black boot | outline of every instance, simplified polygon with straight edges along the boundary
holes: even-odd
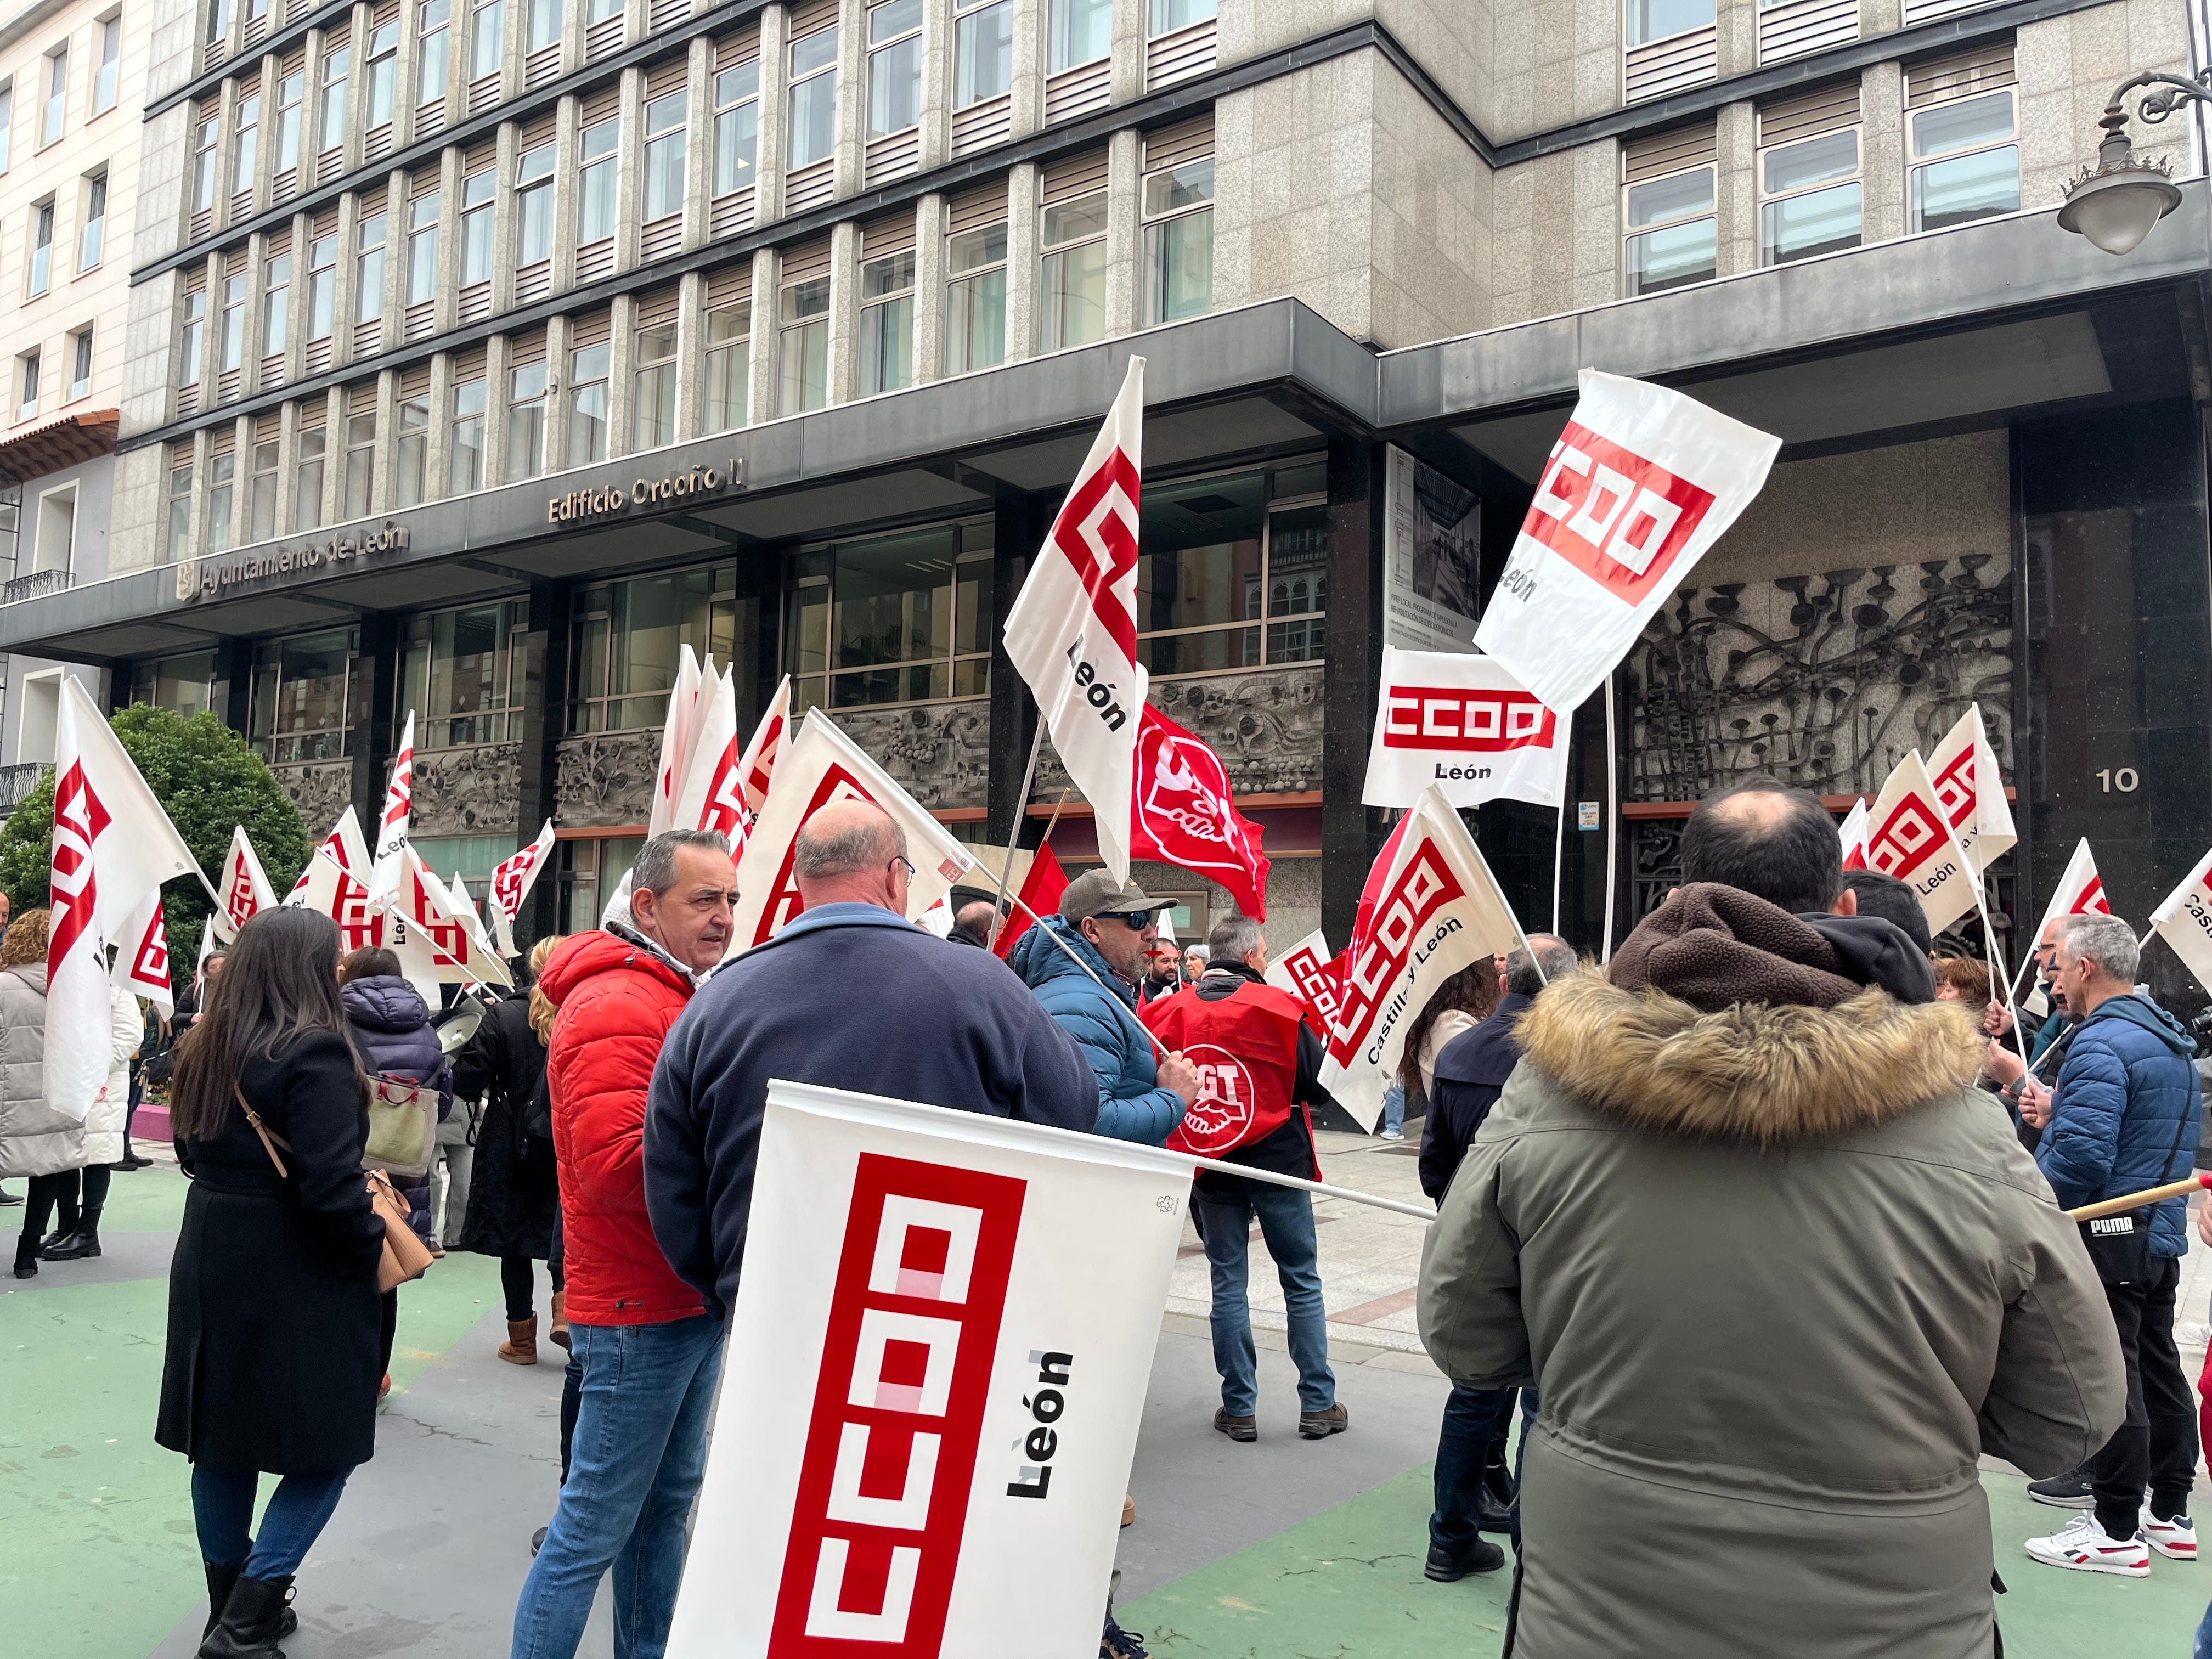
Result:
[[[222,1565],[204,1560],[203,1565],[208,1589],[209,1613],[203,1631],[204,1639],[213,1632],[228,1601],[231,1591],[242,1571],[241,1565]]]
[[[19,1236],[13,1270],[14,1275],[17,1279],[27,1279],[37,1277],[40,1244],[34,1236],[27,1234]]]
[[[45,1246],[41,1252],[45,1260],[54,1261],[69,1261],[100,1257],[102,1254],[97,1231],[100,1207],[91,1207],[84,1210],[76,1226],[64,1237]]]
[[[197,1659],[283,1659],[278,1644],[285,1633],[293,1577],[261,1580],[241,1575],[234,1583],[219,1620],[198,1649]]]
[[[1510,1533],[1512,1514],[1518,1495],[1510,1467],[1502,1456],[1486,1464],[1479,1493],[1479,1528],[1485,1532]]]

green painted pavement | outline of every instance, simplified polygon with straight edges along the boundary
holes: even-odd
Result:
[[[1206,1656],[1206,1659],[1457,1659],[1496,1652],[1504,1628],[1510,1569],[1442,1586],[1422,1576],[1431,1498],[1430,1470],[1425,1466],[1116,1609],[1116,1617],[1159,1656]],[[2095,1651],[2180,1659],[2212,1594],[2212,1567],[2157,1559],[2147,1581],[2067,1572],[2035,1565],[2021,1552],[2021,1540],[2063,1526],[2069,1515],[2027,1499],[2017,1477],[1984,1475],[1990,1498],[1998,1571],[2011,1591],[1998,1602],[2008,1659],[2072,1659]]]
[[[188,1464],[153,1443],[167,1315],[167,1279],[71,1285],[70,1264],[52,1264],[0,1297],[0,1626],[7,1650],[52,1659],[125,1659],[150,1652],[204,1593],[188,1496]],[[404,1389],[499,1300],[497,1263],[488,1258],[456,1253],[437,1265],[422,1282],[404,1288],[392,1367],[395,1391]],[[110,1248],[136,1232],[173,1238],[187,1183],[176,1170],[158,1167],[115,1176],[101,1231]],[[0,1226],[21,1211],[0,1211]]]

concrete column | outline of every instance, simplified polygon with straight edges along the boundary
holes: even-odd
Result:
[[[692,40],[689,58],[686,169],[684,199],[685,228],[683,245],[687,250],[702,246],[711,240],[711,211],[714,140],[714,48],[711,38],[702,35]]]
[[[852,400],[856,394],[857,368],[860,225],[855,221],[846,221],[836,225],[832,231],[830,278],[830,325],[828,359],[828,403],[832,405]]]
[[[1018,137],[1040,131],[1044,124],[1044,52],[1042,48],[1046,0],[1013,0],[1012,28],[1013,57],[1010,88],[1011,136]]]
[[[622,75],[619,117],[622,138],[617,155],[617,203],[616,218],[616,270],[634,269],[639,258],[639,227],[642,207],[642,113],[644,71],[634,66]]]
[[[312,216],[304,213],[295,216],[291,222],[292,270],[285,370],[286,383],[295,382],[303,375],[305,357],[305,339],[307,323],[307,302],[310,257],[313,241]],[[334,313],[333,346],[337,325]]]
[[[749,424],[756,424],[775,418],[778,411],[778,337],[780,258],[775,249],[763,247],[755,252],[753,267]]]
[[[568,406],[572,326],[570,319],[557,316],[548,320],[547,330],[548,394],[546,403],[545,472],[550,474],[566,469],[569,434]]]
[[[434,328],[441,332],[457,325],[461,266],[459,215],[464,158],[463,150],[456,145],[440,151],[439,237],[436,281],[437,289]]]
[[[866,0],[843,0],[840,9],[838,120],[834,166],[834,194],[840,198],[859,191],[865,171],[867,96]],[[833,379],[831,401],[838,401]]]
[[[343,503],[343,478],[345,447],[344,393],[335,386],[325,393],[325,446],[322,498],[319,523],[325,527],[337,521]]]
[[[555,193],[551,282],[551,292],[562,293],[574,285],[576,216],[579,193],[578,172],[580,103],[571,94],[559,100],[556,116],[556,161],[553,187]],[[574,33],[581,9],[569,8],[568,27]]]
[[[335,368],[343,368],[353,361],[353,337],[358,276],[356,234],[360,216],[359,197],[349,191],[340,198],[337,205],[337,234],[339,255],[335,272],[331,362]]]
[[[703,313],[706,279],[702,272],[690,272],[681,277],[678,313],[676,434],[678,441],[688,441],[702,435],[705,343]]]
[[[502,123],[497,130],[494,213],[494,243],[492,279],[494,314],[501,314],[513,307],[517,233],[514,191],[511,189],[520,128],[512,121]],[[527,0],[507,0],[507,11],[518,11]]]
[[[952,27],[951,0],[924,0],[923,51],[920,130],[920,169],[925,173],[945,163],[950,157]]]
[[[1334,938],[1349,937],[1359,894],[1383,834],[1380,812],[1361,805],[1366,743],[1371,735],[1381,653],[1386,447],[1351,436],[1335,436],[1328,441],[1328,473],[1331,523],[1328,659],[1330,667],[1323,691],[1322,926]]]
[[[1143,93],[1145,52],[1148,8],[1146,0],[1126,0],[1114,8],[1109,76],[1111,101],[1118,105],[1138,97]]]
[[[629,454],[634,447],[634,375],[636,304],[635,295],[617,295],[612,305],[612,331],[609,380],[608,458]]]
[[[1723,78],[1747,72],[1758,66],[1757,27],[1759,0],[1722,0],[1717,9],[1716,45],[1718,76]]]
[[[916,385],[939,378],[943,371],[943,323],[945,313],[945,226],[947,216],[947,198],[933,192],[921,198],[917,209],[913,380]]]
[[[1890,61],[1868,66],[1862,72],[1861,95],[1862,120],[1863,240],[1867,243],[1894,239],[1906,234],[1909,205],[1906,196],[1903,71],[1899,63]]]
[[[425,501],[446,499],[450,493],[450,468],[453,369],[453,356],[441,351],[432,357],[430,384],[427,397],[428,414],[424,493]]]
[[[404,332],[408,208],[405,176],[396,172],[385,182],[384,209],[387,216],[384,286],[382,348],[387,351]]]
[[[1755,119],[1753,105],[1747,101],[1723,105],[1717,117],[1717,274],[1725,276],[1757,268],[1759,259],[1758,203],[1755,169]]]
[[[1008,255],[1006,291],[1006,361],[1023,361],[1036,354],[1037,334],[1039,274],[1038,263],[1040,170],[1035,163],[1024,162],[1012,168],[1009,177]]]
[[[1123,336],[1139,327],[1141,299],[1139,268],[1141,242],[1139,203],[1141,184],[1141,136],[1133,129],[1115,132],[1109,146],[1109,210],[1105,284],[1106,337]]]
[[[487,343],[484,464],[485,488],[492,488],[505,481],[507,461],[507,415],[511,352],[508,336],[496,335]]]
[[[397,418],[398,375],[396,370],[387,369],[379,372],[376,410],[379,438],[372,475],[370,517],[390,510],[394,496],[394,465],[398,436]]]
[[[1903,21],[1903,0],[1859,0],[1861,39],[1893,32],[1901,27]]]
[[[289,536],[293,520],[296,465],[298,457],[299,405],[289,403],[280,408],[279,459],[275,532],[279,539]]]
[[[757,141],[756,224],[766,224],[781,216],[782,185],[786,171],[788,70],[788,13],[786,6],[772,3],[760,15],[760,91]]]
[[[349,67],[347,90],[345,133],[342,173],[349,174],[362,165],[367,127],[365,94],[368,43],[373,7],[364,3],[351,8],[349,39]]]
[[[264,343],[263,337],[263,309],[268,240],[266,232],[253,234],[247,240],[247,294],[244,325],[241,384],[249,392],[259,391],[259,367]]]

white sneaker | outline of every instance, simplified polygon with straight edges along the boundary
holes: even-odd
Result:
[[[1382,1140],[1395,1142],[1403,1140],[1404,1137],[1402,1130],[1397,1128],[1386,1127],[1382,1130],[1380,1137]]]
[[[2172,1559],[2192,1561],[2199,1559],[2196,1533],[2191,1518],[2185,1514],[2162,1522],[2145,1511],[2140,1534],[2151,1548]]]
[[[2124,1540],[2112,1538],[2104,1531],[2093,1511],[2081,1513],[2056,1534],[2024,1540],[2026,1552],[2039,1562],[2063,1569],[2136,1577],[2149,1576],[2149,1547],[2141,1536]]]

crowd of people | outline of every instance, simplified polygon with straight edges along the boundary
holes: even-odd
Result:
[[[1410,1022],[1390,1127],[1420,1120],[1419,1183],[1437,1206],[1417,1292],[1422,1340],[1452,1384],[1439,1425],[1425,1572],[1443,1582],[1514,1566],[1506,1650],[1522,1659],[1619,1650],[1811,1655],[2001,1652],[1982,1455],[2017,1465],[2038,1499],[2081,1511],[2025,1553],[2046,1566],[2140,1578],[2155,1556],[2191,1559],[2197,1421],[2172,1331],[2186,1205],[2175,1199],[2089,1233],[2060,1209],[2153,1186],[2191,1167],[2203,1112],[2191,1036],[2138,986],[2133,935],[2110,917],[2063,918],[2038,943],[2048,1018],[2018,1025],[1983,963],[1935,951],[1910,889],[1841,866],[1832,819],[1814,797],[1760,781],[1707,800],[1685,826],[1682,883],[1599,970],[1549,934],[1455,974]],[[515,1659],[572,1656],[609,1571],[621,1659],[665,1650],[747,1236],[768,1079],[781,1078],[1167,1146],[1216,1085],[1188,1053],[1231,1057],[1243,1127],[1194,1184],[1190,1210],[1211,1273],[1217,1431],[1240,1445],[1261,1437],[1249,1286],[1255,1229],[1282,1285],[1303,1439],[1350,1427],[1331,1368],[1311,1193],[1270,1177],[1318,1178],[1313,1113],[1330,1106],[1310,1011],[1271,983],[1262,927],[1231,915],[1187,953],[1161,926],[1169,902],[1091,871],[996,963],[989,907],[957,915],[951,945],[905,920],[913,869],[897,823],[866,801],[842,801],[808,819],[793,851],[803,912],[769,943],[729,958],[737,872],[720,836],[676,830],[650,839],[602,927],[532,949],[526,993],[493,1001],[455,1054],[389,951],[342,951],[326,917],[281,908],[245,924],[173,1054],[172,1121],[191,1186],[174,1264],[157,1440],[186,1456],[208,1591],[207,1659],[279,1654],[295,1574],[373,1443],[397,1318],[386,1225],[362,1176],[368,1104],[394,1084],[481,1107],[465,1214],[434,1233],[424,1178],[399,1183],[407,1224],[424,1243],[499,1259],[511,1364],[538,1363],[535,1263],[552,1272],[551,1340],[568,1350],[560,1418],[561,1480],[513,1617]],[[45,915],[28,913],[0,940],[0,1171],[32,1176],[31,1211],[58,1203],[63,1171],[80,1170],[76,1228],[96,1237],[106,1130],[32,1117]],[[1101,1659],[1142,1655],[1107,1602]],[[867,988],[837,1001],[827,1039],[823,986]],[[252,1522],[261,1475],[277,1477],[258,1528]]]

